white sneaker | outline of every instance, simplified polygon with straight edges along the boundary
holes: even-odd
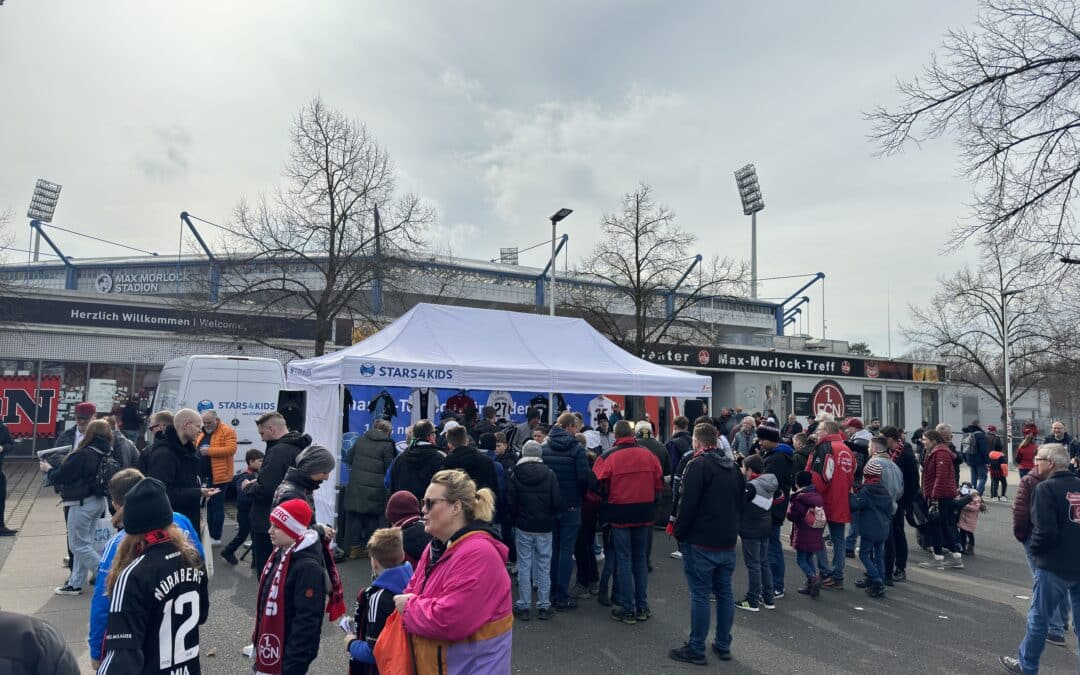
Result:
[[[670,557],[674,559],[681,560],[683,559],[683,554],[679,551],[673,551],[670,555]]]
[[[918,563],[920,568],[929,569],[944,569],[945,558],[944,555],[931,554],[931,561]]]
[[[222,541],[219,539],[211,539],[211,545],[214,546],[218,546],[222,545]]]
[[[253,653],[254,649],[252,644],[244,646],[242,650],[242,654],[247,658],[252,658]]]
[[[955,552],[951,554],[949,559],[945,561],[943,567],[951,569],[963,569],[964,565],[961,553]]]

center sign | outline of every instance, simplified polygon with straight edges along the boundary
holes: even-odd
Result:
[[[847,416],[856,417],[862,417],[862,397],[858,395],[847,395],[839,383],[827,379],[820,381],[810,393],[794,393],[794,412],[797,416],[806,417],[816,417],[823,414],[833,415],[837,420]]]

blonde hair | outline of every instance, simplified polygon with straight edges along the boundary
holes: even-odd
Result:
[[[652,427],[650,423],[646,420],[642,420],[635,423],[635,433],[640,436],[645,437],[651,436],[652,432]]]
[[[113,435],[108,422],[104,419],[100,419],[89,422],[85,434],[77,449],[81,449],[85,447],[97,437],[102,437],[111,445],[113,441]]]
[[[385,570],[400,565],[405,559],[402,531],[399,527],[377,529],[367,541],[367,548],[370,558],[380,564]]]
[[[111,595],[118,577],[128,566],[131,562],[143,552],[146,538],[142,535],[126,535],[120,539],[113,562],[106,579],[107,595]],[[203,564],[198,552],[188,539],[186,534],[175,523],[171,523],[164,529],[169,537],[169,544],[178,550],[188,565],[195,568],[201,568]]]
[[[456,469],[438,471],[431,480],[431,484],[444,486],[446,490],[446,499],[450,502],[461,502],[466,521],[480,520],[491,522],[494,516],[495,500],[495,494],[488,488],[476,489],[476,485],[466,472]]]

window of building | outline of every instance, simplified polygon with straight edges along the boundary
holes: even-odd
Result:
[[[903,427],[905,423],[904,395],[903,391],[890,391],[887,391],[887,408],[886,412],[887,424],[892,426]]]
[[[878,388],[864,388],[863,397],[863,411],[865,420],[882,419],[882,391]]]
[[[935,427],[940,421],[939,410],[939,392],[935,389],[921,389],[921,409],[922,421],[928,422],[931,428]]]

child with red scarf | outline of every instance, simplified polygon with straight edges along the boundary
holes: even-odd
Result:
[[[312,520],[312,508],[302,499],[292,499],[282,503],[271,512],[269,534],[274,550],[261,575],[255,627],[253,637],[256,675],[304,674],[317,656],[324,608],[334,622],[345,612],[340,580],[326,544],[315,530],[308,527]],[[331,588],[327,588],[328,572]]]

